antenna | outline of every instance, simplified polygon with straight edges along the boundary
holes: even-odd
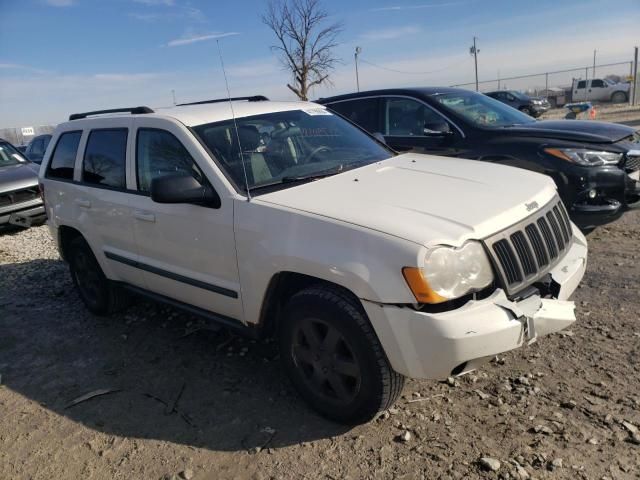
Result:
[[[247,201],[251,201],[251,197],[247,174],[246,167],[243,156],[243,152],[240,140],[239,132],[234,111],[233,104],[226,73],[224,65],[223,57],[221,48],[218,38],[216,41],[221,65],[223,73],[230,107],[235,131],[239,149],[240,159],[242,166],[245,183],[245,187],[247,195]]]

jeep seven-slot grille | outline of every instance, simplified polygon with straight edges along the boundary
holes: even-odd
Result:
[[[5,207],[11,205],[30,201],[38,198],[38,187],[33,187],[31,188],[24,189],[8,192],[0,193],[0,207]]]
[[[507,293],[514,293],[537,280],[550,270],[563,256],[570,245],[573,234],[569,218],[562,202],[556,197],[553,201],[539,211],[522,222],[507,229],[485,240],[487,247],[497,271],[499,279]]]

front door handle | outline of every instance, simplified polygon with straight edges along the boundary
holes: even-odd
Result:
[[[134,218],[138,219],[139,220],[154,223],[155,221],[155,215],[149,212],[137,210],[136,209],[133,213]]]
[[[91,203],[89,200],[83,199],[76,199],[75,202],[79,207],[87,209],[91,208]]]

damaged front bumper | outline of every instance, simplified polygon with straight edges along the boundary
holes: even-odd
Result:
[[[392,366],[396,371],[409,377],[439,379],[464,373],[477,368],[493,356],[533,342],[545,335],[562,330],[575,322],[574,303],[567,300],[577,287],[585,272],[587,259],[586,239],[578,232],[574,232],[572,244],[564,258],[550,271],[551,281],[555,284],[556,298],[543,298],[537,293],[519,301],[510,300],[502,289],[498,289],[488,298],[470,301],[461,308],[439,313],[422,312],[406,307],[363,301],[363,305]]]

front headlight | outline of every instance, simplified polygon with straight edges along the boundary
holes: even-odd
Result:
[[[424,261],[424,266],[419,268],[407,267],[403,268],[403,274],[409,286],[419,303],[440,303],[460,297],[473,292],[481,290],[491,284],[494,278],[491,265],[484,249],[480,243],[475,241],[469,241],[460,248],[446,247],[437,247],[427,252]]]
[[[580,149],[568,148],[564,149],[556,148],[545,148],[544,151],[553,156],[570,162],[585,166],[591,166],[610,165],[617,164],[621,161],[623,154],[619,153],[603,151],[598,151],[587,149]]]

